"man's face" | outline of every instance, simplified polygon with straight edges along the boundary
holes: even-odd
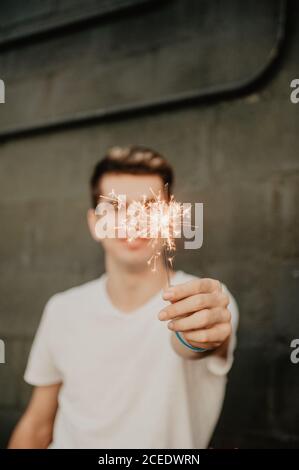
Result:
[[[164,188],[162,179],[157,175],[141,175],[119,174],[107,174],[101,179],[100,195],[108,197],[113,190],[116,195],[126,195],[126,203],[128,207],[131,202],[142,200],[144,195],[148,201],[153,200],[153,193],[157,195],[160,193],[162,197]],[[162,240],[155,239],[155,245],[154,249],[150,239],[146,238],[138,238],[130,241],[126,238],[103,238],[101,242],[106,253],[106,255],[112,258],[114,262],[124,265],[130,268],[142,269],[155,251],[160,248],[162,244]],[[88,221],[91,232],[95,239],[95,225],[97,220],[96,216],[89,211]]]

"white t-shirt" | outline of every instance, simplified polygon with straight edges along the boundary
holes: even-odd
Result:
[[[201,360],[184,360],[173,351],[170,342],[170,332],[165,323],[157,320],[157,314],[168,302],[163,301],[161,292],[153,297],[139,309],[131,313],[122,313],[113,306],[106,291],[106,274],[97,279],[53,296],[46,305],[31,351],[25,374],[25,380],[32,385],[41,386],[62,382],[59,394],[59,405],[55,421],[52,448],[146,448],[203,448],[207,446],[219,416],[223,401],[227,374],[232,364],[236,333],[232,336],[228,360],[211,355]],[[232,295],[230,307],[235,332],[238,320],[238,309]],[[179,271],[174,275],[173,284],[183,283],[194,277]]]

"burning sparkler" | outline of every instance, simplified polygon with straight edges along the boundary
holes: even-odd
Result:
[[[99,197],[106,200],[114,207],[113,212],[117,209],[118,217],[117,224],[114,217],[111,222],[114,235],[123,238],[127,238],[129,242],[139,238],[148,238],[153,250],[153,255],[149,258],[148,264],[153,272],[157,270],[157,262],[162,255],[164,261],[167,277],[168,286],[170,286],[170,271],[173,267],[174,253],[176,249],[175,238],[181,237],[182,233],[182,227],[197,227],[191,225],[191,205],[177,202],[172,194],[168,199],[165,190],[162,198],[161,190],[157,195],[150,187],[150,190],[153,198],[149,200],[144,194],[140,200],[131,202],[128,208],[126,206],[126,196],[116,194],[113,189],[107,197],[102,195]],[[100,203],[96,210],[97,215],[101,214],[99,209]],[[158,243],[158,239],[163,240],[162,245]]]

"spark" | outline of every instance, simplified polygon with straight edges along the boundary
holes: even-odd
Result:
[[[123,229],[129,242],[139,238],[148,238],[153,251],[153,253],[147,262],[153,272],[157,271],[158,260],[163,256],[168,278],[168,282],[170,285],[169,270],[173,268],[174,256],[176,249],[175,239],[181,236],[182,227],[187,226],[192,227],[191,222],[191,206],[187,207],[183,204],[175,200],[174,196],[166,197],[166,191],[156,193],[150,188],[152,199],[148,199],[146,195],[142,195],[140,200],[133,200],[126,208],[126,198],[122,195],[118,195],[113,189],[107,196],[101,195],[100,198],[105,199],[112,203],[116,210],[123,210],[123,217],[118,221],[118,225],[113,228],[118,229]],[[158,244],[158,239],[162,239],[162,250],[160,244]]]

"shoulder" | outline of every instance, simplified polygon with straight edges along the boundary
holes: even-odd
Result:
[[[75,286],[64,291],[57,293],[50,298],[47,303],[45,307],[45,314],[51,316],[55,315],[55,312],[61,313],[74,312],[78,310],[82,310],[84,307],[92,305],[97,297],[100,295],[100,290],[103,283],[103,275],[101,277],[87,282],[78,286]]]
[[[184,283],[198,278],[200,277],[195,275],[179,270],[181,271],[176,271],[172,282],[173,282],[174,285]]]

